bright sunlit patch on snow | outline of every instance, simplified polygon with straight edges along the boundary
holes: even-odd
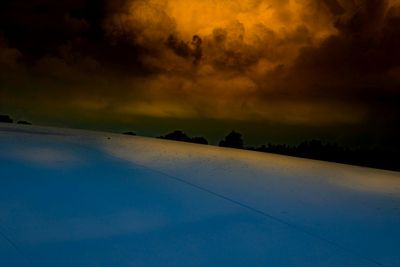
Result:
[[[356,267],[378,266],[399,266],[400,173],[271,154],[170,141],[158,139],[72,130],[29,127],[31,132],[19,131],[17,126],[13,126],[0,132],[0,229],[7,238],[0,238],[0,259],[8,266],[18,266],[9,252],[13,250],[19,260],[18,250],[6,240],[11,240],[22,251],[31,256],[36,266],[159,266],[161,261],[164,265],[189,266],[198,263],[203,266],[213,266],[216,262],[224,266],[352,266]]]
[[[321,161],[304,159],[232,149],[219,149],[215,147],[144,138],[139,141],[128,138],[117,138],[111,146],[108,142],[103,142],[102,146],[106,152],[115,157],[134,163],[138,163],[147,166],[155,166],[160,170],[180,174],[183,169],[192,176],[209,176],[217,173],[221,175],[229,175],[231,185],[237,183],[242,185],[243,179],[248,180],[252,177],[279,177],[286,179],[315,183],[321,183],[326,185],[342,187],[348,190],[375,194],[400,193],[400,178],[392,172],[352,166],[343,164],[329,163]],[[238,168],[233,174],[229,171]],[[293,176],[294,171],[298,176]]]

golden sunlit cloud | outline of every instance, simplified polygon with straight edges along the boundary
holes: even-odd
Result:
[[[195,0],[121,0],[106,2],[106,15],[101,21],[101,29],[107,42],[106,50],[77,38],[57,47],[57,53],[48,53],[27,67],[18,63],[24,54],[0,41],[0,78],[5,81],[0,94],[14,99],[18,105],[26,106],[26,100],[20,99],[12,88],[22,88],[48,106],[61,107],[67,112],[70,107],[90,112],[104,112],[111,116],[144,116],[160,118],[209,119],[221,119],[249,121],[266,121],[295,124],[351,124],[365,120],[371,113],[371,106],[381,104],[375,102],[380,94],[396,95],[399,87],[398,44],[398,22],[400,15],[400,0]],[[91,27],[84,20],[66,16],[66,22],[69,30],[84,31]],[[97,48],[101,55],[87,53]],[[45,94],[33,94],[35,90],[43,90]],[[58,104],[61,99],[65,105]]]
[[[232,1],[196,0],[192,1],[176,0],[134,0],[128,2],[121,10],[109,18],[106,27],[111,36],[129,38],[134,42],[161,53],[167,63],[161,62],[156,66],[169,71],[179,65],[167,54],[166,47],[180,57],[195,57],[188,51],[193,50],[193,36],[201,37],[202,60],[203,64],[210,64],[216,67],[222,67],[236,69],[244,68],[257,63],[261,60],[278,64],[287,64],[296,57],[301,46],[316,44],[336,31],[327,9],[315,1],[292,1],[262,0]],[[156,54],[156,58],[160,59],[160,54]]]
[[[124,38],[148,50],[141,56],[142,64],[156,72],[146,84],[134,83],[134,88],[141,88],[148,101],[156,104],[141,103],[131,104],[123,109],[151,116],[204,117],[218,118],[231,117],[239,119],[247,119],[257,113],[256,117],[272,119],[277,115],[277,105],[271,108],[264,108],[255,112],[261,105],[256,100],[260,91],[275,91],[273,81],[269,81],[267,75],[281,66],[290,66],[297,56],[302,47],[317,45],[323,40],[337,31],[333,25],[328,9],[315,1],[288,1],[266,0],[229,1],[199,0],[190,1],[178,0],[130,0],[107,20],[105,26],[111,38],[117,39]],[[298,111],[304,117],[311,112],[303,112],[304,108]],[[180,107],[171,108],[171,103]],[[166,109],[165,98],[169,101]],[[299,121],[298,117],[289,120]],[[249,106],[250,102],[258,106]],[[190,105],[180,105],[184,102]]]

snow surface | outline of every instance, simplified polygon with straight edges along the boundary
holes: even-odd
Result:
[[[0,125],[0,266],[282,266],[394,266],[400,266],[400,173],[255,152],[184,143],[157,139],[88,131],[5,124]]]

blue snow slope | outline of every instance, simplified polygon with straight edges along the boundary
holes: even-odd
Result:
[[[400,173],[248,151],[105,133],[9,124],[0,124],[0,266],[58,266],[291,266],[349,266],[353,267],[386,266],[400,267]]]

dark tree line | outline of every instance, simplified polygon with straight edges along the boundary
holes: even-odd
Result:
[[[261,152],[273,153],[291,156],[343,163],[371,167],[400,171],[400,152],[398,149],[368,148],[364,147],[352,148],[348,148],[341,146],[336,143],[324,142],[315,139],[304,141],[297,145],[277,144],[273,144],[263,145],[259,147],[245,147],[243,139],[241,134],[233,130],[223,139],[219,142],[219,146],[240,149],[246,149]],[[184,131],[176,130],[158,138],[200,144],[208,144],[208,140],[203,137],[189,137]],[[9,115],[0,115],[0,122],[5,123],[13,123],[14,121]],[[19,124],[32,125],[29,122],[20,120],[16,122]],[[126,135],[137,135],[133,132],[125,132]]]
[[[5,123],[12,123],[15,121],[8,115],[1,115],[0,113],[0,122]],[[31,125],[31,123],[26,121],[21,120],[16,122],[18,124]]]
[[[247,149],[263,152],[273,153],[305,158],[328,161],[347,164],[378,168],[395,170],[399,171],[400,169],[399,151],[379,148],[365,148],[367,147],[349,148],[343,147],[337,144],[337,143],[323,142],[319,140],[306,140],[297,145],[275,144],[262,145],[262,146],[255,148],[249,148]]]
[[[325,142],[315,139],[304,141],[297,145],[277,144],[273,144],[263,145],[259,147],[249,147],[245,148],[243,139],[241,134],[235,131],[231,131],[226,137],[219,142],[219,146],[232,148],[253,150],[254,151],[272,153],[298,157],[335,162],[340,163],[393,170],[400,171],[400,160],[399,151],[379,148],[368,148],[364,147],[352,148],[347,148],[331,142]],[[183,131],[175,131],[161,138],[174,140],[178,141],[193,142],[194,139],[205,140],[205,142],[196,142],[194,143],[208,143],[203,137],[189,138]]]
[[[173,132],[165,135],[166,136],[161,136],[157,138],[172,140],[177,141],[201,144],[208,144],[208,141],[203,137],[190,137],[185,133],[183,131],[177,130]]]
[[[271,144],[265,145],[255,148],[250,147],[245,149],[256,151],[279,154],[290,156],[305,158],[328,161],[369,167],[393,170],[400,171],[400,158],[399,151],[379,148],[365,148],[367,147],[350,148],[342,147],[336,143],[326,142],[314,139],[301,142],[300,144],[296,145],[276,144],[278,145]],[[219,146],[244,149],[242,135],[237,132],[233,131],[220,141]]]
[[[137,136],[136,135],[136,133],[131,131],[127,132],[122,133],[125,135]]]

